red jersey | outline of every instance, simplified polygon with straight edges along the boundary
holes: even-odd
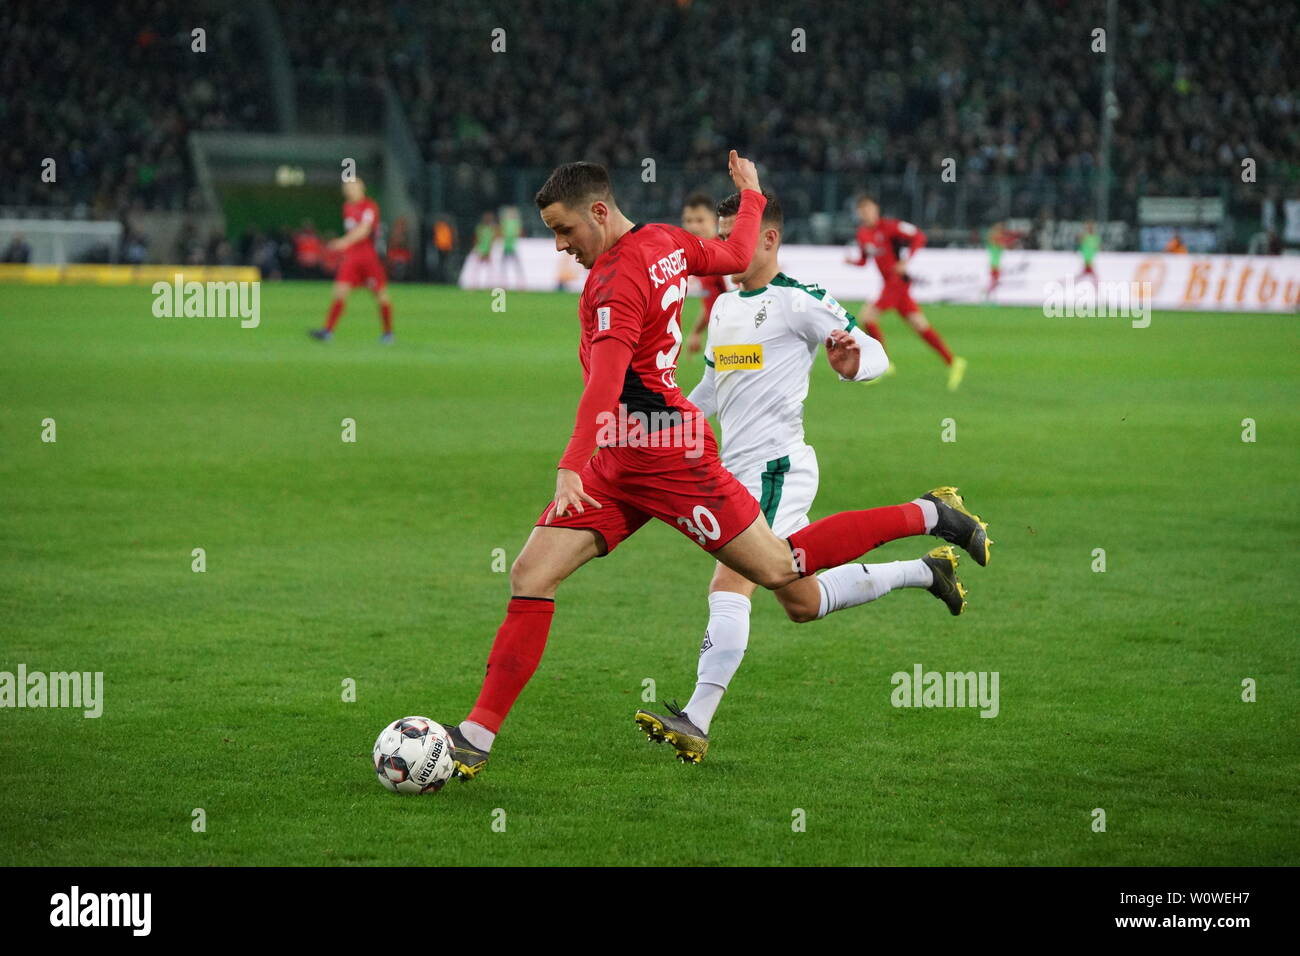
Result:
[[[678,226],[645,223],[630,230],[592,264],[578,305],[581,331],[579,350],[585,387],[575,431],[559,467],[579,471],[597,446],[598,418],[624,404],[629,414],[642,413],[652,425],[673,426],[681,423],[681,413],[700,414],[686,399],[676,384],[676,361],[683,342],[680,320],[690,275],[724,275],[743,271],[748,265],[757,241],[758,223],[766,201],[757,191],[745,190],[730,240],[702,240]],[[615,381],[595,380],[591,361],[593,348],[611,340],[631,351],[630,361]]]
[[[363,255],[372,256],[376,255],[375,240],[380,221],[379,207],[373,199],[367,198],[343,204],[343,221],[345,233],[350,231],[358,225],[364,223],[368,224],[372,227],[366,237],[348,247],[345,251],[346,256]]]
[[[910,222],[889,218],[880,218],[874,226],[869,227],[864,225],[859,228],[856,237],[859,253],[858,265],[864,265],[868,259],[874,259],[886,282],[895,281],[899,278],[895,268],[899,261],[904,261],[925,245],[926,235]]]

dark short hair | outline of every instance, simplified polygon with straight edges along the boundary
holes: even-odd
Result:
[[[561,165],[555,169],[535,195],[534,202],[539,210],[558,202],[575,209],[583,207],[596,200],[603,200],[613,204],[613,193],[607,170],[599,164],[587,162],[574,162]]]
[[[761,217],[760,227],[774,228],[783,233],[784,217],[780,202],[770,190],[763,188],[762,195],[768,200]],[[740,207],[741,198],[739,193],[733,193],[718,203],[717,210],[718,217],[727,217],[736,215]]]
[[[701,191],[697,191],[690,194],[685,201],[683,208],[688,209],[695,208],[703,206],[708,207],[710,211],[713,211],[715,206],[714,201],[711,196]]]

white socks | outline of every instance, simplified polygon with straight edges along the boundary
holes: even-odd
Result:
[[[938,517],[937,508],[934,502],[926,499],[919,498],[913,500],[912,503],[918,505],[922,511],[925,524],[925,531],[927,534],[932,532],[937,523]]]
[[[710,615],[697,669],[697,683],[694,693],[684,709],[686,714],[694,724],[707,733],[714,714],[731,679],[739,667],[747,646],[749,636],[751,603],[748,597],[732,592],[718,591],[709,594]]]
[[[751,600],[740,594],[721,591],[709,594],[710,616],[698,663],[696,688],[683,711],[706,734],[730,681],[740,666],[749,639]],[[818,617],[873,601],[895,589],[908,587],[927,588],[933,584],[933,573],[920,558],[879,564],[849,564],[830,569],[817,576],[821,597]],[[937,520],[937,510],[932,502],[919,500],[929,531]],[[469,724],[485,734],[485,729]],[[462,723],[462,732],[469,736]]]
[[[818,617],[873,601],[897,588],[908,587],[929,588],[933,583],[933,575],[929,567],[919,559],[877,564],[849,564],[830,569],[816,576],[822,595]],[[937,513],[932,502],[917,502],[930,507],[931,511]]]
[[[472,746],[484,752],[489,752],[496,734],[479,724],[471,721],[467,720],[461,722],[458,728]]]

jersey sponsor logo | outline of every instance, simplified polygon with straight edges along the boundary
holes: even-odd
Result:
[[[684,249],[678,248],[670,254],[651,264],[648,268],[648,275],[656,289],[664,285],[677,276],[685,272],[687,267]]]
[[[751,345],[742,345],[720,346],[714,348],[714,359],[715,367],[718,372],[738,370],[761,370],[763,366],[763,347],[761,343]]]
[[[608,331],[611,327],[611,307],[599,307],[597,310],[597,332]]]

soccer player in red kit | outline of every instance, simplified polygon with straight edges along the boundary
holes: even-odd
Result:
[[[885,342],[878,321],[880,312],[893,309],[940,355],[949,368],[948,387],[953,391],[959,386],[966,370],[966,360],[952,354],[937,331],[931,327],[924,314],[911,295],[907,264],[912,256],[925,245],[926,235],[913,224],[897,219],[881,217],[878,203],[870,197],[861,197],[855,206],[860,225],[856,235],[858,257],[845,259],[851,264],[862,266],[874,258],[883,278],[883,289],[876,302],[870,306],[864,305],[864,325],[867,332],[884,346]]]
[[[718,217],[715,205],[711,197],[701,192],[695,192],[686,199],[682,214],[682,227],[700,239],[710,240],[718,236]],[[697,278],[701,288],[702,309],[687,341],[688,354],[697,354],[702,350],[704,335],[707,330],[713,305],[718,296],[728,291],[727,277],[723,276],[701,276]]]
[[[343,183],[342,190],[344,198],[343,215],[345,234],[329,243],[330,248],[344,254],[335,278],[332,300],[324,327],[310,330],[309,334],[318,340],[327,341],[332,338],[333,332],[343,311],[346,299],[351,290],[362,284],[372,290],[378,302],[383,330],[380,341],[386,344],[393,342],[392,310],[387,291],[387,277],[374,242],[380,223],[379,207],[376,202],[365,195],[365,184],[360,178]]]
[[[886,541],[929,532],[964,548],[983,566],[988,558],[986,526],[963,508],[960,496],[933,492],[906,504],[831,515],[780,540],[768,527],[753,496],[720,462],[716,442],[704,416],[681,393],[674,378],[681,341],[680,317],[689,276],[743,273],[753,255],[765,202],[753,163],[731,151],[728,170],[742,198],[729,239],[701,240],[675,225],[631,223],[618,208],[604,167],[589,163],[570,163],[556,169],[534,198],[542,219],[555,236],[557,251],[569,253],[590,270],[579,303],[579,355],[585,382],[571,439],[557,466],[556,490],[510,570],[512,596],[489,655],[484,683],[473,709],[462,723],[442,722],[451,735],[457,776],[469,780],[483,768],[500,726],[540,662],[550,629],[558,585],[587,561],[607,554],[653,517],[665,522],[744,577],[773,591],[795,620],[815,620],[826,599],[814,572],[843,564]]]

